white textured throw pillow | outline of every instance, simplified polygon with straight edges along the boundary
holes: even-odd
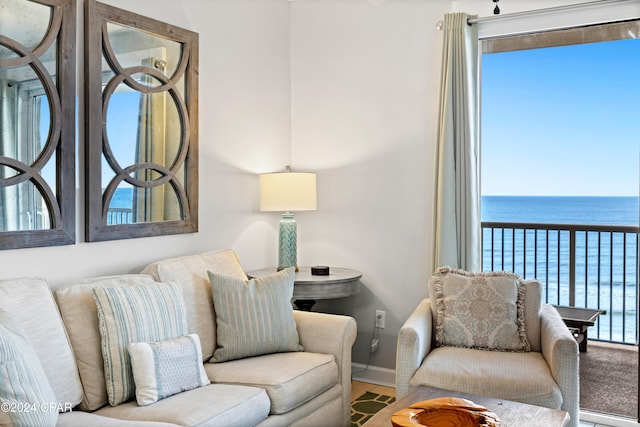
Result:
[[[293,314],[292,300],[295,275],[295,268],[291,267],[272,275],[248,280],[244,280],[209,272],[211,282],[213,302],[217,327],[217,346],[209,362],[219,362],[278,352],[302,351]]]
[[[203,366],[200,341],[195,333],[165,341],[148,343],[144,342],[132,343],[128,346],[136,389],[136,400],[139,406],[145,406],[169,396],[206,385],[210,383]]]
[[[115,406],[134,397],[134,382],[130,359],[127,347],[131,342],[153,342],[166,340],[188,334],[184,303],[180,286],[174,283],[153,283],[155,284],[121,287],[97,287],[92,290],[97,304],[107,392],[110,405]]]
[[[520,277],[514,273],[498,272],[473,273],[444,266],[438,270],[431,279],[434,292],[436,308],[435,334],[436,346],[453,346],[492,350],[513,351],[530,351],[530,347],[526,334],[524,320],[524,298],[525,288]]]
[[[0,402],[2,406],[0,413],[0,426],[55,426],[58,418],[58,407],[56,397],[33,347],[24,332],[6,312],[0,310]]]

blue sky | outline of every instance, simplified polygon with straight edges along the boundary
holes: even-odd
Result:
[[[482,55],[482,195],[552,195],[639,196],[640,154],[640,40],[617,41]]]

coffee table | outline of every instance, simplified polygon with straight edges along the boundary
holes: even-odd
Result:
[[[564,411],[530,405],[512,401],[481,396],[451,391],[425,386],[417,386],[406,395],[380,411],[363,425],[367,427],[391,427],[391,416],[396,412],[414,403],[439,397],[454,397],[467,399],[494,412],[502,422],[501,427],[560,427],[569,425],[570,415]]]

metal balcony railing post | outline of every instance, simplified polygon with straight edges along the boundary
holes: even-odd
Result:
[[[576,272],[577,268],[576,261],[576,233],[575,229],[570,229],[569,248],[569,306],[575,306],[576,282]]]

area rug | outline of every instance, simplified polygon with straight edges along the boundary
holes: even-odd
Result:
[[[638,347],[609,344],[589,341],[587,353],[580,353],[580,409],[618,415],[633,418],[637,418],[638,398]]]
[[[352,401],[351,410],[351,427],[360,427],[376,413],[395,401],[395,397],[378,394],[370,392],[365,392],[363,395]]]

